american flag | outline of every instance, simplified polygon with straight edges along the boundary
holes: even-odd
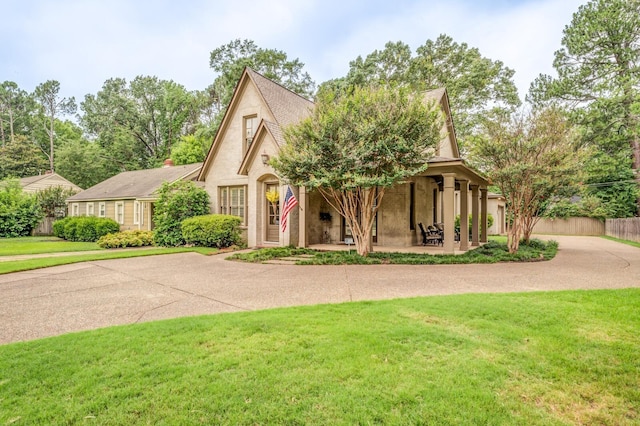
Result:
[[[284,202],[280,220],[281,224],[281,228],[284,233],[287,227],[287,222],[288,216],[290,212],[298,203],[298,202],[291,189],[290,186],[288,186]]]

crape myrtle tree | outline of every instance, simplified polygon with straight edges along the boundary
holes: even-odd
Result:
[[[580,125],[584,142],[598,149],[587,166],[589,171],[587,195],[595,195],[600,198],[612,217],[632,216],[640,213],[640,106],[640,0],[592,0],[580,7],[564,30],[561,49],[555,52],[554,67],[558,76],[541,75],[531,86],[529,99],[537,104],[561,103],[573,111],[572,121]]]
[[[358,255],[366,256],[372,249],[372,226],[386,189],[426,170],[428,160],[434,155],[435,149],[440,140],[443,121],[442,111],[435,105],[427,102],[421,94],[413,93],[407,88],[394,89],[388,86],[379,85],[355,88],[347,95],[330,90],[322,90],[318,95],[315,109],[310,117],[285,130],[286,143],[272,163],[278,174],[294,185],[318,191],[345,219],[353,234]]]
[[[553,108],[522,114],[495,114],[482,121],[482,133],[475,138],[473,145],[473,157],[477,167],[484,171],[505,198],[510,221],[507,231],[509,253],[515,253],[518,249],[521,237],[527,243],[538,219],[554,197],[571,195],[577,191],[577,186],[581,178],[583,155],[576,140],[576,134],[560,109]]]

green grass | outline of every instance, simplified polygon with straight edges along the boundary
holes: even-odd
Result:
[[[557,242],[553,241],[546,242],[534,239],[528,244],[521,243],[518,252],[509,255],[506,243],[499,240],[493,240],[482,246],[459,255],[433,255],[418,253],[400,253],[372,252],[366,257],[360,256],[354,251],[318,251],[288,247],[268,248],[256,250],[248,253],[238,253],[231,256],[226,259],[257,263],[298,255],[311,255],[311,258],[297,261],[296,264],[305,265],[379,264],[459,264],[482,263],[511,262],[550,260],[556,255],[558,246]]]
[[[621,243],[640,248],[640,242],[633,241],[620,239],[614,237],[606,236],[602,236],[602,238]]]
[[[127,258],[188,252],[196,252],[206,255],[216,253],[217,249],[198,247],[179,247],[167,248],[158,247],[153,248],[134,250],[127,250],[111,249],[98,252],[87,252],[87,254],[83,254],[55,257],[50,257],[0,262],[0,274],[16,272],[69,264],[90,261]]]
[[[95,242],[73,242],[55,237],[42,237],[0,238],[0,256],[51,253],[96,250],[103,250]]]
[[[324,424],[436,424],[555,425],[584,424],[631,425],[640,423],[640,336],[640,289],[510,294],[463,295],[316,306],[188,318],[110,328],[21,343],[0,346],[0,424]]]

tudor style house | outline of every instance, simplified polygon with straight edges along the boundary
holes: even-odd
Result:
[[[168,160],[162,168],[123,172],[66,199],[69,216],[92,216],[113,218],[120,226],[120,230],[152,230],[154,226],[153,219],[154,204],[158,196],[156,192],[165,181],[171,183],[181,180],[195,180],[203,163],[196,163],[188,165],[175,166]]]
[[[305,247],[318,244],[338,244],[350,237],[350,231],[341,217],[317,192],[308,192],[303,188],[292,188],[299,202],[290,215],[287,228],[283,231],[279,225],[280,200],[284,200],[287,186],[269,165],[269,159],[277,155],[284,142],[283,129],[309,116],[314,107],[313,103],[246,67],[237,85],[233,96],[198,177],[210,195],[212,212],[236,215],[241,218],[249,247],[295,245]],[[444,229],[443,251],[449,253],[487,241],[487,187],[488,181],[466,165],[459,152],[449,106],[447,92],[443,88],[430,91],[426,94],[444,114],[446,119],[442,132],[442,140],[426,171],[401,184],[387,190],[378,212],[373,231],[374,244],[388,248],[418,245],[422,242],[419,222],[425,226],[437,223]],[[456,212],[461,216],[461,228],[466,230],[468,214],[472,214],[473,221],[471,242],[464,234],[458,243],[454,238],[454,225]],[[279,192],[279,200],[275,202],[267,200],[267,194],[274,191]]]

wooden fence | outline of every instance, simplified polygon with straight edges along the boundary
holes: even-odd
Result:
[[[562,219],[553,219],[541,218],[535,226],[533,232],[537,234],[568,235],[573,235],[596,236],[605,235],[605,223],[597,219],[589,218],[574,218]]]
[[[640,242],[640,217],[633,217],[635,218],[615,219],[606,219],[606,235],[609,236],[621,239]]]
[[[49,217],[45,217],[39,224],[37,227],[32,230],[32,235],[36,235],[40,236],[45,235],[53,235],[53,223],[56,218]]]

